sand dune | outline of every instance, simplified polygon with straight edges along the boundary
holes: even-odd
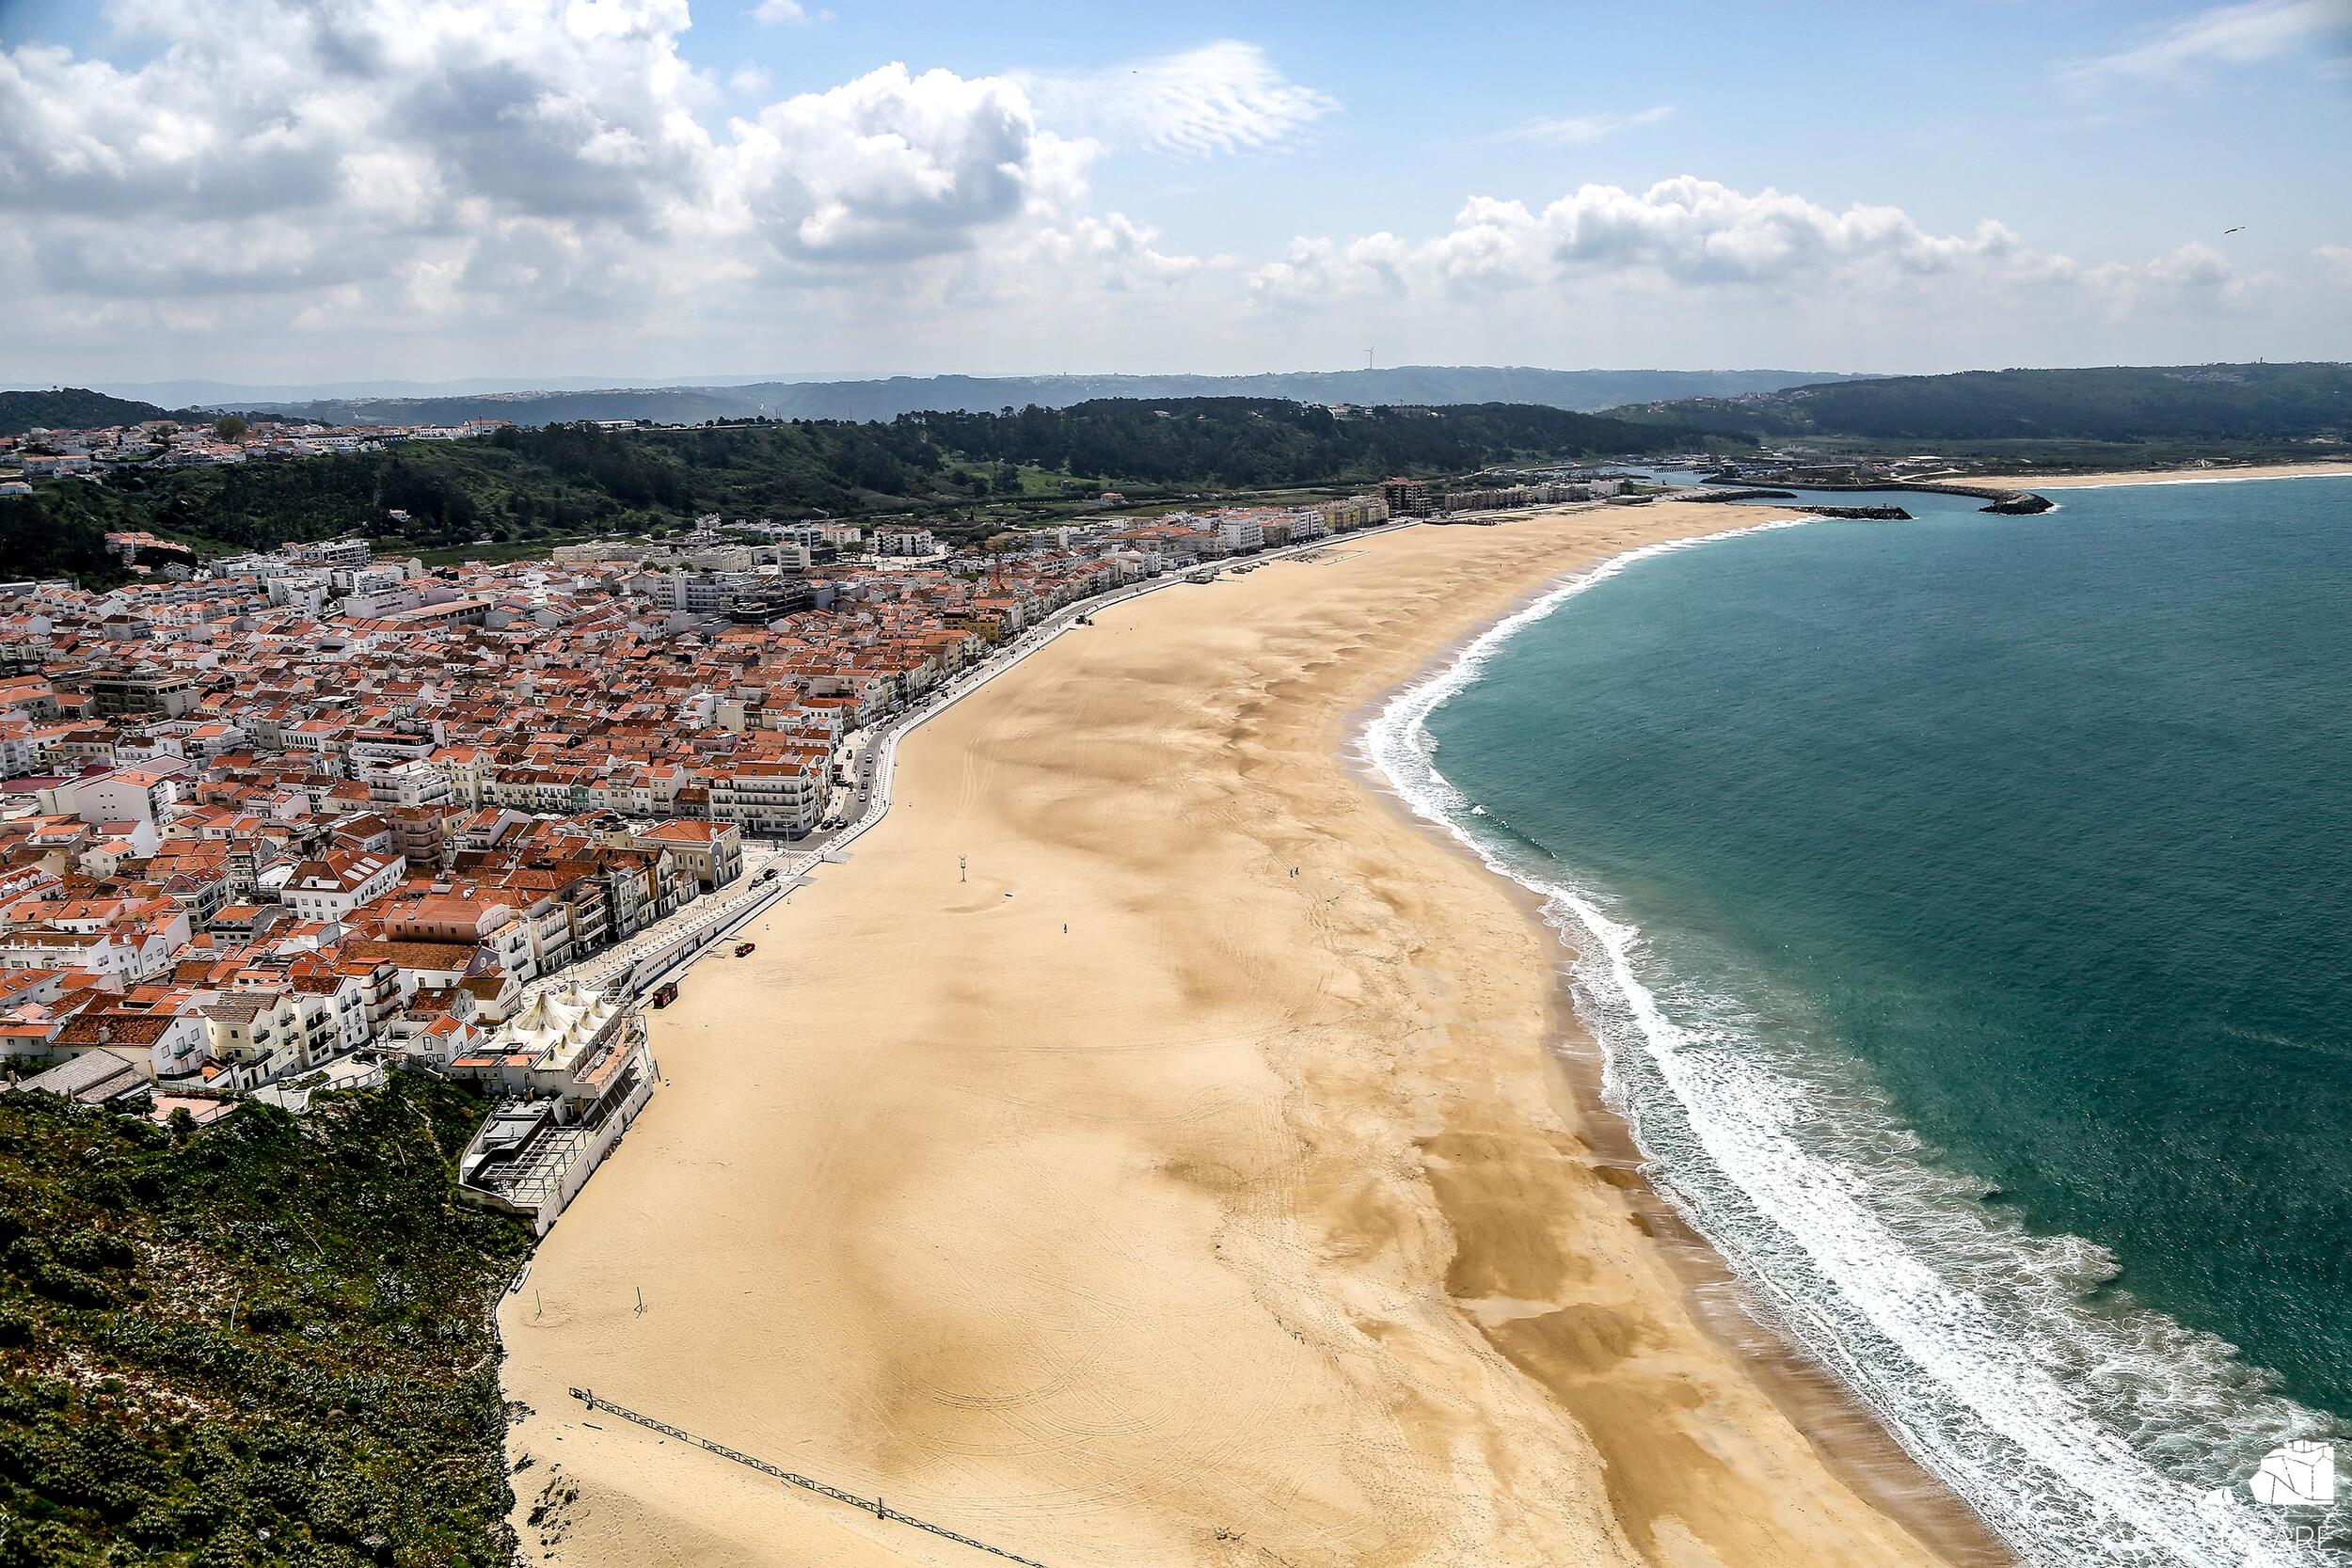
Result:
[[[1747,1357],[1703,1331],[1648,1199],[1553,1053],[1565,1034],[1553,937],[1499,879],[1413,825],[1352,774],[1344,746],[1360,709],[1550,578],[1643,541],[1725,527],[1718,506],[1588,509],[1496,528],[1416,529],[1111,609],[908,740],[892,816],[761,925],[755,957],[706,961],[654,1029],[670,1083],[543,1246],[529,1285],[504,1307],[510,1394],[536,1410],[514,1433],[526,1509],[551,1475],[580,1494],[551,1548],[526,1528],[531,1555],[578,1564],[985,1562],[968,1549],[851,1512],[569,1402],[569,1384],[1051,1564],[1899,1564],[1947,1560],[1973,1545],[1948,1510],[1884,1505],[1909,1483],[1879,1440],[1840,1438],[1836,1463],[1798,1430]]]

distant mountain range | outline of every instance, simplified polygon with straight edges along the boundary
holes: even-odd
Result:
[[[263,404],[387,398],[430,398],[538,391],[564,392],[618,388],[723,388],[759,383],[871,379],[870,374],[772,372],[764,374],[709,374],[697,376],[625,378],[611,376],[473,377],[434,382],[376,378],[322,383],[239,383],[204,379],[96,383],[96,389],[119,397],[173,406],[194,405],[245,409]]]
[[[1777,371],[1556,371],[1518,367],[1425,367],[1236,376],[1163,375],[947,376],[607,388],[459,392],[413,397],[350,397],[283,401],[230,399],[177,409],[84,388],[0,392],[0,436],[40,427],[79,428],[167,417],[207,420],[220,407],[306,416],[342,423],[440,423],[499,416],[527,427],[611,419],[685,424],[754,418],[874,422],[914,412],[981,413],[1035,405],[1057,410],[1094,401],[1236,397],[1303,404],[1425,406],[1507,404],[1547,407],[1765,441],[1810,437],[1948,444],[2030,441],[2153,442],[2352,442],[2352,365],[2312,362],[1983,371],[1928,376],[1885,376]]]
[[[1395,369],[1229,376],[1197,375],[898,376],[882,379],[488,391],[451,390],[418,396],[348,396],[287,400],[227,397],[201,400],[209,405],[307,417],[340,423],[444,423],[473,418],[504,418],[528,426],[599,419],[681,423],[757,417],[869,421],[919,411],[980,412],[1031,405],[1060,407],[1104,398],[1252,397],[1321,404],[1433,405],[1509,403],[1587,412],[1623,404],[1702,396],[1736,397],[1804,384],[1852,378],[1842,372],[1779,371],[1559,371],[1517,367],[1400,367]]]

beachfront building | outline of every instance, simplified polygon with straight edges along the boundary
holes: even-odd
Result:
[[[1399,477],[1385,481],[1381,487],[1382,501],[1391,516],[1430,515],[1435,509],[1435,494],[1429,481]]]
[[[1266,518],[1257,512],[1229,512],[1214,515],[1213,522],[1217,546],[1227,554],[1253,552],[1265,546]]]
[[[564,986],[537,996],[526,1009],[492,1035],[483,1048],[449,1062],[449,1074],[502,1091],[507,1097],[459,1158],[460,1192],[469,1201],[517,1214],[544,1234],[649,1099],[660,1074],[636,1009],[601,993]]]
[[[674,820],[625,834],[625,842],[634,847],[668,852],[680,873],[706,891],[716,891],[739,880],[743,872],[742,835],[738,826],[723,821]]]
[[[1350,531],[1388,521],[1391,515],[1389,504],[1381,495],[1373,494],[1338,499],[1318,503],[1314,509],[1331,532],[1338,533]]]

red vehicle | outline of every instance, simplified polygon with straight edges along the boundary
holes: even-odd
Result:
[[[651,1007],[658,1009],[664,1008],[675,1000],[678,994],[678,986],[675,981],[664,984],[655,991],[650,999]]]
[[[755,950],[756,943],[749,941],[737,943],[734,952],[735,956],[739,958],[748,956]]]

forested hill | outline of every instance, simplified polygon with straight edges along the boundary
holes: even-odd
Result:
[[[74,430],[109,427],[171,417],[167,410],[151,404],[122,399],[82,388],[0,391],[0,436],[17,436],[37,428]]]
[[[904,416],[893,428],[921,430],[937,451],[969,461],[1008,462],[1169,485],[1206,483],[1241,487],[1377,480],[1391,474],[1455,472],[1515,460],[1564,459],[1671,450],[1677,437],[1652,427],[1544,406],[1487,404],[1436,407],[1373,407],[1340,416],[1321,406],[1263,399],[1205,398],[1159,402],[1125,399],[1089,401],[1057,410],[1035,406],[1006,414],[934,412]]]
[[[455,422],[476,417],[505,418],[524,425],[628,418],[677,424],[742,418],[885,420],[921,410],[992,412],[1026,406],[1062,407],[1105,399],[1244,397],[1330,404],[1436,406],[1512,402],[1589,412],[1622,404],[1696,396],[1734,396],[1838,377],[1842,372],[1787,371],[1564,371],[1527,367],[1406,366],[1379,369],[1233,375],[1152,374],[897,377],[814,382],[769,381],[734,385],[335,398],[269,402],[246,395],[238,404],[342,423]]]
[[[2111,441],[2297,441],[2324,436],[2352,439],[2352,364],[2307,363],[2000,371],[1831,383],[1736,397],[1656,402],[1613,410],[1618,417],[1772,437],[1816,436],[1913,441],[2011,441],[2021,439]]]
[[[873,423],[758,421],[721,427],[608,432],[587,425],[512,427],[482,439],[399,444],[377,451],[159,472],[119,470],[101,483],[42,482],[30,498],[0,498],[0,578],[110,574],[102,536],[109,529],[143,529],[217,547],[258,547],[362,530],[389,546],[426,549],[496,546],[676,525],[695,515],[915,515],[982,531],[1040,519],[1113,488],[1139,500],[1281,487],[1365,485],[1392,474],[1438,475],[1500,464],[1660,453],[1692,445],[1690,432],[1548,408],[1501,404],[1363,410],[1350,415],[1274,400],[1106,401],[1000,414],[926,413]]]

